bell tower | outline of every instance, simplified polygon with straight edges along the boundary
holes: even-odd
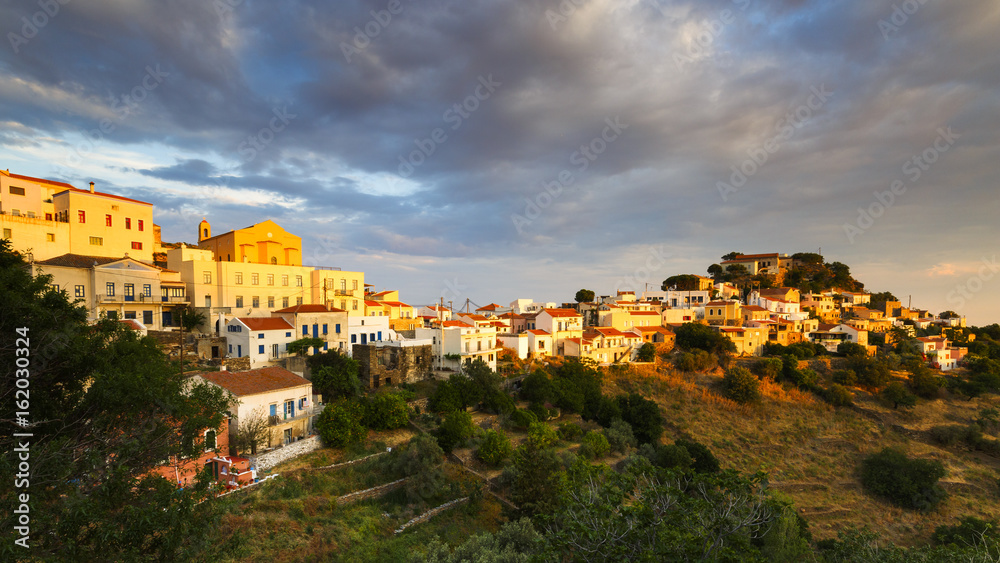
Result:
[[[198,231],[198,241],[199,243],[211,237],[211,228],[209,223],[204,217],[199,224]]]

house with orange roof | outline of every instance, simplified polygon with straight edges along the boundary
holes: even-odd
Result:
[[[553,355],[553,337],[549,332],[540,329],[526,330],[528,341],[528,355],[535,358],[541,358]]]
[[[762,321],[770,319],[770,312],[766,309],[762,307],[754,305],[745,305],[741,307],[741,316],[744,324],[749,326],[750,321]]]
[[[763,352],[763,346],[768,342],[769,334],[769,329],[764,327],[733,327],[715,326],[714,328],[732,341],[736,348],[736,355],[741,356],[760,356]]]
[[[668,345],[668,349],[672,349],[676,338],[674,332],[666,327],[657,326],[655,327],[636,327],[631,331],[640,336],[643,343],[665,344]]]
[[[224,335],[226,339],[229,357],[249,357],[251,367],[255,368],[274,364],[279,360],[288,356],[287,345],[297,339],[295,332],[295,327],[282,317],[233,317],[226,322]]]
[[[415,338],[422,340],[430,340],[438,369],[450,369],[459,371],[478,359],[482,359],[491,369],[495,370],[501,345],[496,327],[492,326],[478,327],[460,320],[451,320],[430,328],[415,328]]]
[[[693,322],[697,322],[704,318],[704,308],[697,309],[693,308],[679,308],[665,307],[660,311],[661,325],[663,326]]]
[[[266,367],[242,372],[220,371],[197,374],[193,379],[205,381],[229,392],[237,402],[230,412],[229,425],[229,440],[232,445],[242,424],[250,420],[260,418],[266,420],[269,428],[267,441],[257,447],[271,447],[281,444],[287,444],[312,434],[314,418],[323,410],[315,407],[311,382],[281,367]]]
[[[764,274],[778,275],[792,265],[793,260],[788,254],[772,253],[764,254],[751,254],[739,255],[731,259],[720,262],[720,266],[725,270],[731,266],[739,265],[744,266],[751,275]]]
[[[934,336],[932,337],[920,337],[916,339],[921,348],[921,352],[933,368],[945,371],[949,371],[957,367],[959,363],[967,356],[968,349],[964,347],[953,347],[945,336]]]
[[[835,324],[839,323],[841,315],[839,308],[836,305],[832,295],[819,293],[809,293],[802,297],[800,304],[801,309],[810,311],[823,322]]]
[[[561,308],[548,308],[542,310],[534,320],[535,328],[543,330],[551,334],[555,348],[554,355],[564,355],[563,342],[568,338],[583,337],[583,320],[581,315],[573,309]]]
[[[632,361],[642,343],[642,336],[631,331],[621,331],[612,327],[592,327],[583,334],[583,338],[592,342],[592,353],[591,358],[600,363],[608,364]]]
[[[707,323],[711,325],[730,326],[740,326],[742,323],[742,317],[741,304],[736,300],[723,301],[719,300],[710,302],[705,305],[705,319]]]
[[[871,301],[871,294],[864,292],[858,292],[842,291],[840,294],[842,298],[842,303],[845,305],[859,306],[869,304]]]
[[[304,304],[277,310],[272,313],[272,317],[282,318],[294,327],[297,339],[306,338],[318,338],[324,341],[322,348],[309,350],[310,355],[331,349],[339,350],[343,353],[347,353],[349,339],[348,332],[348,312],[340,309],[330,308],[321,304]]]
[[[439,305],[420,306],[417,312],[418,315],[425,318],[432,317],[436,319],[440,319],[445,321],[452,320],[452,311],[447,307]]]

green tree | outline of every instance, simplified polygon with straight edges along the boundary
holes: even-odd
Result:
[[[367,430],[364,425],[365,410],[362,404],[354,399],[342,399],[327,405],[317,419],[316,428],[324,443],[331,447],[342,447],[361,442],[367,436]]]
[[[510,457],[513,450],[509,439],[506,434],[501,431],[489,430],[484,435],[483,439],[476,452],[476,457],[488,465],[495,467],[501,465],[504,460]]]
[[[663,419],[658,406],[654,401],[647,399],[636,393],[618,396],[617,401],[623,420],[631,426],[635,438],[641,443],[656,443],[663,434]]]
[[[400,393],[381,391],[366,398],[364,402],[364,425],[375,430],[385,430],[403,428],[408,424],[409,409],[404,398]]]
[[[440,413],[446,413],[457,410],[463,410],[466,408],[460,390],[449,381],[441,381],[428,399],[428,408],[431,412]],[[457,376],[464,379],[464,376]]]
[[[691,467],[695,472],[702,473],[714,473],[720,471],[720,464],[718,460],[707,446],[693,440],[687,439],[679,439],[675,441],[675,445],[683,448],[687,451],[691,458]]]
[[[533,449],[538,450],[548,448],[554,445],[558,442],[558,434],[553,428],[546,424],[541,422],[534,422],[529,425],[527,433],[527,442]]]
[[[521,398],[531,403],[549,403],[554,401],[556,397],[556,391],[555,386],[545,370],[538,369],[525,376],[521,383]]]
[[[683,274],[669,277],[662,282],[661,289],[665,291],[673,289],[679,291],[698,291],[700,288],[700,282],[699,277],[691,274]]]
[[[325,341],[319,338],[305,337],[288,343],[286,349],[287,353],[302,356],[308,355],[309,349],[312,348],[318,350],[323,346]]]
[[[223,515],[217,503],[197,503],[209,495],[213,478],[205,472],[181,491],[174,482],[150,473],[166,458],[197,455],[205,451],[204,432],[209,429],[219,430],[232,405],[230,397],[217,386],[187,381],[149,338],[142,338],[116,321],[103,320],[88,326],[86,309],[71,304],[64,292],[52,290],[50,276],[35,276],[19,254],[12,251],[8,241],[0,241],[0,330],[5,342],[0,348],[0,419],[4,424],[0,449],[10,454],[0,457],[0,472],[13,480],[0,490],[3,506],[18,508],[21,494],[30,494],[30,550],[24,550],[9,539],[0,550],[0,558],[69,561],[116,560],[186,560],[218,557],[228,546],[212,541],[207,534]],[[19,460],[13,452],[25,442],[30,443],[30,491],[15,483]],[[5,530],[14,531],[18,516],[9,508],[2,517]],[[17,425],[15,410],[29,410],[27,421]],[[27,397],[30,391],[30,410],[15,406]],[[12,436],[16,432],[30,432],[30,438]],[[30,381],[29,389],[18,386],[17,381]]]
[[[707,272],[709,274],[715,279],[718,280],[724,272],[720,264],[713,264],[708,267]]]
[[[893,381],[880,393],[880,397],[888,404],[892,404],[894,409],[896,409],[901,406],[905,408],[911,408],[916,405],[916,396],[909,392],[901,382]]]
[[[192,332],[196,330],[206,322],[207,318],[204,313],[187,306],[175,308],[175,312],[178,316],[180,324],[185,331]]]
[[[468,412],[462,411],[453,411],[448,413],[438,429],[437,436],[438,443],[445,452],[450,452],[457,446],[461,445],[474,434],[475,430],[471,416]]]
[[[722,261],[727,261],[736,259],[739,257],[744,255],[744,253],[736,251],[734,251],[726,254],[721,257]]]
[[[314,391],[322,394],[325,403],[341,398],[354,397],[360,393],[361,387],[358,362],[337,350],[329,350],[329,351],[311,356],[306,360],[311,372],[311,379]]]
[[[837,353],[843,356],[867,356],[867,349],[862,345],[852,342],[843,342],[837,345]]]
[[[637,353],[637,361],[642,362],[651,362],[655,360],[656,352],[655,345],[649,342],[645,342],[639,349]]]
[[[937,461],[908,458],[904,453],[887,447],[878,453],[870,455],[863,460],[861,467],[861,482],[866,491],[871,494],[883,497],[903,508],[927,510],[939,503],[946,496],[937,483],[946,473],[943,465]]]
[[[721,333],[706,325],[698,323],[684,323],[675,330],[676,339],[675,343],[681,349],[690,351],[697,349],[711,353],[720,354],[734,353],[736,349],[732,341]]]
[[[736,366],[728,369],[723,378],[723,383],[724,395],[728,398],[740,403],[756,403],[761,400],[760,383],[759,379],[748,370],[742,367]]]
[[[585,289],[581,289],[575,293],[575,301],[578,303],[593,302],[595,298],[595,292],[591,290]]]
[[[580,455],[588,459],[598,459],[607,455],[610,451],[610,445],[606,437],[598,431],[590,431],[584,437],[579,450]]]

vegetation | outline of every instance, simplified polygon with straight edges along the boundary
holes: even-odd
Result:
[[[726,397],[740,403],[756,403],[761,400],[760,383],[759,379],[747,369],[743,367],[731,367],[726,372],[723,378],[723,385],[724,393]]]
[[[656,354],[656,349],[655,345],[649,342],[647,342],[642,344],[638,350],[636,359],[640,362],[651,362],[655,360]]]
[[[690,274],[684,274],[671,276],[664,280],[661,285],[661,290],[692,291],[698,291],[700,288],[700,280],[698,276]]]
[[[287,344],[286,351],[290,354],[301,356],[306,356],[311,348],[317,351],[323,346],[325,341],[320,338],[306,337],[298,339]]]
[[[874,495],[882,497],[900,507],[921,510],[930,510],[945,498],[945,494],[938,484],[938,480],[945,475],[945,468],[940,462],[920,459],[911,459],[899,450],[887,448],[880,452],[866,457],[861,464],[861,482],[866,491]]]
[[[361,383],[358,376],[358,362],[337,350],[331,350],[320,354],[312,355],[307,359],[307,363],[312,373],[312,382],[314,391],[322,394],[324,402],[328,402],[343,398],[355,397],[361,392]]]
[[[594,301],[596,295],[594,291],[586,289],[581,289],[575,293],[575,300],[577,303],[592,302]]]
[[[476,458],[488,465],[496,467],[501,465],[503,461],[510,457],[512,450],[511,442],[507,436],[501,431],[488,430],[484,435],[483,440],[476,451]]]

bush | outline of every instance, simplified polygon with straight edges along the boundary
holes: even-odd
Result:
[[[529,374],[522,380],[520,393],[522,398],[531,403],[552,403],[556,398],[556,390],[552,380],[544,370],[536,370]]]
[[[728,398],[740,403],[756,403],[761,400],[760,383],[759,379],[748,370],[742,367],[733,367],[727,370],[723,378],[723,383],[724,395]]]
[[[544,421],[548,419],[550,415],[549,410],[543,404],[537,403],[533,403],[529,405],[528,410],[535,416],[538,421]]]
[[[634,437],[641,443],[654,443],[658,441],[663,432],[663,419],[658,406],[655,402],[635,393],[626,396],[622,395],[616,398],[622,415],[622,419],[631,426]]]
[[[859,344],[852,342],[841,342],[837,348],[837,353],[844,356],[867,356],[867,351],[865,347]]]
[[[437,387],[428,399],[428,408],[430,412],[442,413],[446,413],[457,410],[461,410],[465,408],[459,391],[448,381],[442,381]]]
[[[871,388],[880,388],[886,385],[890,378],[890,374],[887,363],[876,359],[865,356],[848,356],[847,361],[848,369],[854,371],[858,379],[858,384]]]
[[[477,458],[488,465],[496,467],[502,464],[502,462],[510,456],[512,452],[511,442],[505,433],[492,430],[490,430],[485,433],[483,440],[475,454]]]
[[[670,469],[674,469],[687,470],[692,466],[693,460],[689,452],[683,446],[673,445],[660,445],[644,444],[640,450],[640,455],[647,458],[654,466]]]
[[[781,374],[783,365],[781,359],[777,358],[761,358],[752,364],[751,371],[760,378],[768,377],[775,380],[778,380]]]
[[[993,520],[989,521],[980,519],[972,516],[967,516],[961,520],[957,526],[940,526],[935,529],[932,539],[935,544],[942,545],[950,545],[960,547],[964,547],[983,544],[983,540],[993,539],[990,551],[994,558],[1000,556],[998,552],[999,547],[995,540],[1000,539],[1000,531],[998,531],[997,521]]]
[[[834,383],[847,387],[850,387],[856,385],[858,380],[854,371],[850,370],[837,370],[832,375],[832,379]]]
[[[718,363],[718,357],[703,350],[695,350],[692,352],[681,352],[675,357],[674,364],[676,369],[687,372],[704,371],[715,367]]]
[[[645,342],[639,349],[637,353],[637,361],[642,362],[650,362],[654,361],[655,357],[655,345],[649,342]]]
[[[342,447],[361,442],[367,434],[367,430],[364,425],[365,409],[357,400],[346,399],[327,405],[319,416],[316,424],[317,430],[324,443],[331,447]]]
[[[573,441],[583,435],[583,429],[578,424],[570,422],[566,422],[559,425],[557,432],[560,438],[561,439],[567,441]]]
[[[396,476],[405,477],[428,471],[439,466],[444,459],[444,452],[434,438],[427,434],[417,434],[404,446],[394,449],[392,454],[391,467]]]
[[[930,510],[945,498],[945,493],[937,483],[946,473],[943,465],[937,461],[908,458],[903,452],[887,448],[878,453],[870,455],[861,462],[861,481],[864,488],[869,494],[881,497],[903,508],[922,510]]]
[[[408,422],[408,407],[402,396],[398,393],[392,392],[381,392],[373,395],[365,400],[365,414],[364,423],[367,427],[377,430],[384,430],[401,428],[406,426]]]
[[[580,456],[590,459],[598,459],[607,455],[610,451],[610,446],[605,436],[599,432],[595,431],[590,431],[583,439],[579,452]]]
[[[680,439],[675,441],[675,445],[682,447],[688,452],[692,459],[691,468],[698,473],[714,473],[720,471],[720,465],[718,460],[710,450],[702,444],[692,440]]]
[[[909,392],[903,384],[897,381],[891,383],[879,394],[880,398],[888,404],[892,404],[894,409],[899,407],[910,408],[916,405],[916,396]]]
[[[847,407],[853,405],[853,394],[845,387],[839,384],[834,383],[823,392],[823,397],[827,402],[836,407]]]
[[[462,411],[453,411],[447,415],[437,431],[437,439],[440,446],[445,452],[449,452],[457,446],[463,443],[474,434],[475,430],[471,416],[468,412]]]
[[[624,453],[630,448],[636,447],[637,441],[633,434],[632,427],[626,422],[620,419],[615,419],[610,426],[602,431],[607,439],[612,451]]]
[[[938,397],[940,389],[943,387],[944,383],[942,379],[934,375],[932,371],[924,366],[921,366],[909,375],[909,388],[918,396],[927,399],[934,399]]]
[[[970,432],[970,427],[958,424],[952,424],[950,425],[941,425],[933,427],[929,431],[930,436],[937,444],[948,447],[953,447],[963,443],[968,443],[969,439],[973,437]]]
[[[533,449],[540,450],[555,445],[559,439],[557,433],[548,424],[536,422],[529,425],[527,434],[528,442]]]
[[[527,410],[519,409],[510,415],[510,423],[516,428],[521,430],[525,430],[532,424],[538,422],[538,417],[532,412]]]
[[[595,419],[602,427],[609,427],[613,420],[622,418],[622,412],[617,400],[607,396],[602,396],[599,400],[597,409],[595,415]]]
[[[482,402],[484,409],[488,412],[495,414],[510,414],[515,412],[517,408],[513,400],[508,394],[498,390],[487,392]]]

